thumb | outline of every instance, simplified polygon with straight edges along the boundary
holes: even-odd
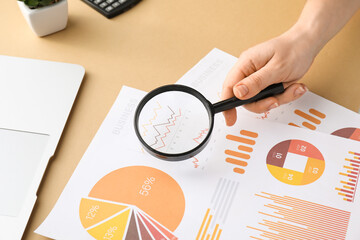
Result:
[[[277,80],[275,76],[274,71],[272,70],[267,66],[265,66],[247,77],[243,79],[233,87],[233,91],[235,96],[240,99],[247,99],[252,97],[259,93],[262,90],[268,86],[272,84],[277,82]]]

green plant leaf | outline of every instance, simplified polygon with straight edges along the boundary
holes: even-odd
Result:
[[[31,8],[34,8],[38,7],[39,3],[39,1],[37,0],[25,0],[25,4]]]
[[[39,2],[41,6],[47,6],[52,4],[53,2],[54,4],[54,0],[40,0]]]
[[[28,7],[32,9],[48,6],[55,3],[59,2],[61,0],[20,0],[18,1],[23,1]]]

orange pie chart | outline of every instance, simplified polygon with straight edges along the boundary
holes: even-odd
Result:
[[[160,170],[151,167],[143,166],[131,166],[118,169],[106,175],[97,182],[90,192],[87,197],[82,198],[79,210],[80,220],[86,231],[96,239],[141,239],[145,240],[150,239],[177,239],[172,232],[177,228],[183,217],[185,209],[185,198],[182,190],[178,183],[168,174]]]

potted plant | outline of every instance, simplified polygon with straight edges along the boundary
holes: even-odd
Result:
[[[64,29],[66,27],[68,19],[68,5],[67,0],[18,0],[18,4],[20,8],[22,13],[35,34],[41,37]]]

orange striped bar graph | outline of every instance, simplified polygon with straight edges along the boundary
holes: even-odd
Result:
[[[346,165],[343,166],[343,171],[338,174],[342,177],[342,178],[340,182],[341,183],[341,187],[336,187],[335,190],[338,191],[338,195],[342,197],[344,201],[350,202],[354,202],[354,198],[355,198],[358,181],[360,173],[360,162],[358,157],[355,157],[360,153],[357,153],[349,151],[349,154],[354,155],[351,157],[355,159],[347,158],[345,158]]]
[[[360,156],[360,153],[353,152],[349,151],[349,155],[350,154],[357,156]],[[358,157],[357,159],[359,159]]]
[[[258,134],[254,132],[246,130],[241,130],[240,133],[241,136],[232,135],[230,134],[226,136],[226,139],[237,143],[238,143],[242,144],[238,146],[236,150],[225,149],[225,154],[229,156],[225,160],[226,162],[237,166],[232,170],[236,173],[240,174],[244,174],[246,170],[242,167],[246,167],[248,164],[246,160],[249,160],[251,157],[250,153],[253,152],[253,147],[256,143],[255,139],[258,137]]]
[[[251,236],[251,238],[260,240],[269,239],[289,240],[298,239],[306,239],[310,240],[315,239],[331,239],[335,240],[345,239],[350,218],[350,212],[349,212],[304,200],[286,196],[279,196],[272,194],[263,192],[260,194],[256,194],[256,196],[266,199],[272,203],[264,204],[266,210],[258,212],[263,218],[258,227],[247,226],[248,228],[256,231],[260,236]]]
[[[316,130],[316,125],[320,125],[321,124],[321,120],[319,119],[325,119],[326,117],[327,116],[323,113],[315,109],[311,108],[310,110],[309,108],[309,114],[297,109],[293,112],[297,115],[308,121],[306,121],[302,122],[302,126],[312,130]],[[294,123],[290,123],[287,125],[299,127],[300,126]]]
[[[209,228],[210,224],[213,219],[213,215],[209,212],[211,212],[211,210],[209,207],[206,212],[199,230],[197,235],[196,240],[210,240],[208,239],[215,240],[219,240],[221,235],[222,229],[219,228],[219,224],[216,224],[215,228],[214,229],[211,233],[208,233]]]

